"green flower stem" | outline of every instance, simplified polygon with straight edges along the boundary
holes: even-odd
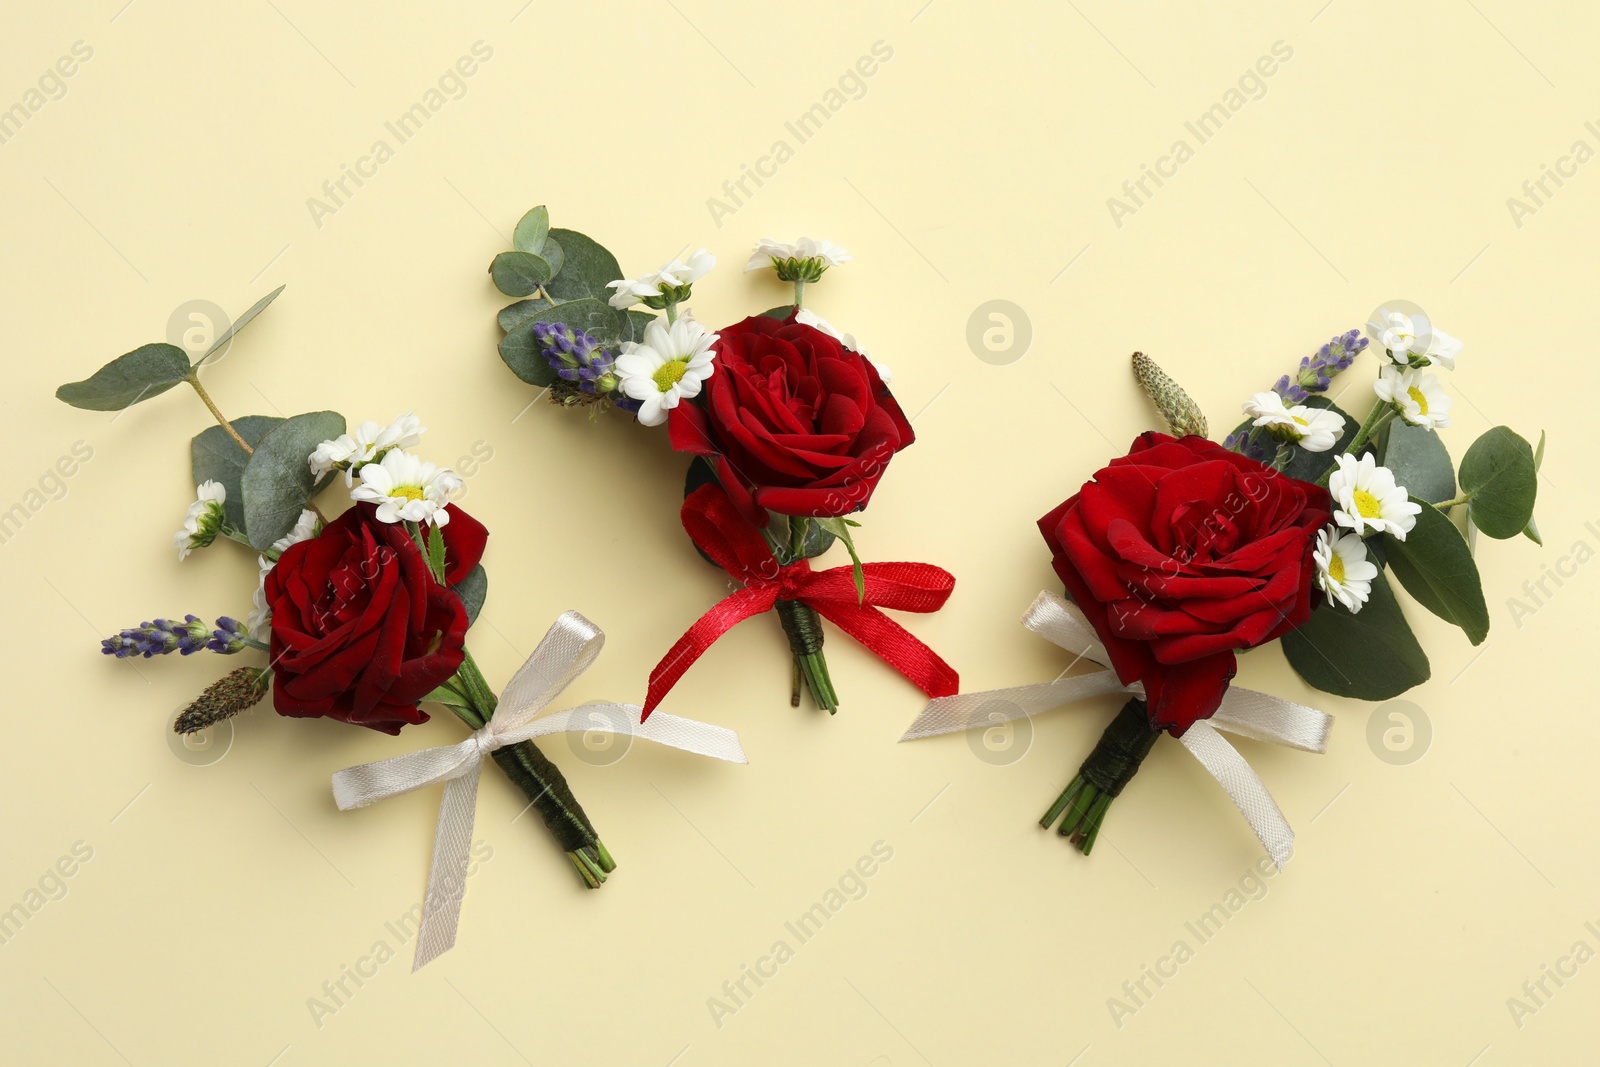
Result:
[[[794,306],[797,311],[803,307],[803,302],[804,288],[806,283],[804,278],[797,277],[794,282],[795,292]]]
[[[1395,417],[1396,413],[1392,405],[1380,403],[1375,405],[1353,439],[1342,454],[1356,454],[1385,425]],[[1328,484],[1332,473],[1338,468],[1336,464],[1323,474],[1317,484],[1324,487]]]
[[[1059,835],[1068,838],[1085,856],[1091,852],[1112,801],[1132,779],[1161,732],[1150,727],[1145,701],[1135,698],[1129,700],[1109,726],[1072,781],[1039,821],[1046,830],[1060,820]]]
[[[809,606],[799,601],[779,599],[774,607],[789,641],[797,672],[819,707],[833,714],[837,712],[838,700],[822,650],[823,638],[820,616]],[[798,707],[798,686],[792,692],[792,704]]]
[[[561,846],[586,885],[597,889],[616,865],[573,794],[563,774],[530,739],[495,751],[492,757],[512,781],[521,788]],[[466,651],[462,665],[446,686],[464,697],[469,707],[450,707],[473,730],[481,729],[493,715],[498,700],[470,653]]]

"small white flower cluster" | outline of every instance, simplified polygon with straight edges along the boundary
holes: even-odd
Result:
[[[1398,484],[1390,469],[1378,465],[1370,453],[1357,457],[1348,454],[1337,456],[1337,466],[1329,477],[1328,490],[1334,502],[1334,525],[1319,532],[1314,552],[1317,586],[1355,614],[1370,596],[1371,584],[1379,569],[1368,559],[1363,537],[1386,532],[1402,542],[1414,527],[1422,506],[1412,501],[1405,487]]]
[[[1459,339],[1424,321],[1420,334],[1416,317],[1403,310],[1381,306],[1366,325],[1367,336],[1385,349],[1390,361],[1383,369],[1374,389],[1381,402],[1391,405],[1406,423],[1432,430],[1450,425],[1451,400],[1435,375],[1425,369],[1436,365],[1452,371],[1464,345]]]
[[[1244,414],[1253,420],[1252,426],[1265,429],[1278,440],[1292,441],[1308,451],[1323,452],[1331,448],[1344,432],[1344,419],[1338,412],[1304,405],[1286,407],[1283,398],[1276,392],[1259,392],[1243,405]]]
[[[675,303],[682,298],[678,293],[709,272],[716,264],[716,257],[703,248],[691,253],[687,261],[674,259],[656,271],[633,279],[621,279],[607,283],[607,287],[616,290],[609,299],[610,307],[620,310],[632,307],[635,303],[645,302],[647,306],[664,307],[667,302]]]
[[[441,468],[405,450],[418,444],[425,429],[414,414],[407,413],[385,427],[370,420],[359,425],[353,433],[320,443],[307,460],[313,474],[319,478],[342,470],[354,501],[376,503],[376,519],[390,524],[404,521],[444,527],[449,521],[448,498],[463,485],[461,478],[451,470]]]
[[[208,480],[198,484],[196,500],[189,505],[181,527],[174,535],[174,544],[178,551],[179,561],[185,560],[195,549],[209,546],[222,531],[225,522],[224,509],[226,498],[226,487],[219,482]]]

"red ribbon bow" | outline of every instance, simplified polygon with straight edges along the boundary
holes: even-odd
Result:
[[[688,668],[723,634],[743,620],[770,610],[780,598],[807,604],[905,676],[931,698],[958,693],[958,673],[926,645],[878,609],[887,608],[926,613],[942,608],[954,588],[954,577],[942,568],[920,563],[894,562],[864,564],[865,598],[859,600],[850,564],[814,573],[806,559],[780,565],[760,531],[739,514],[721,486],[709,484],[696,489],[685,501],[681,513],[684,528],[698,547],[745,587],[723,599],[693,624],[652,671],[642,718],[648,717]]]

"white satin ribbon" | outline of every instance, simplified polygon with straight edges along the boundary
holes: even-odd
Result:
[[[559,618],[506,687],[489,722],[459,744],[432,748],[342,770],[333,774],[333,791],[339,809],[350,810],[443,781],[444,785],[413,971],[454,946],[474,822],[479,773],[485,757],[500,748],[554,733],[591,731],[631,735],[689,752],[741,764],[747,761],[735,731],[659,712],[640,724],[640,705],[586,704],[540,718],[538,714],[593,662],[603,648],[604,632],[577,612],[568,611]]]
[[[1216,714],[1193,724],[1179,740],[1216,779],[1250,825],[1280,870],[1291,855],[1294,833],[1259,776],[1219,731],[1317,753],[1324,753],[1332,718],[1319,710],[1256,691],[1230,686]],[[1145,692],[1139,682],[1124,686],[1110,669],[1038,684],[932,699],[902,737],[902,741],[953,733],[1026,717],[1094,696],[1125,693],[1142,698]],[[1024,615],[1022,625],[1070,652],[1103,666],[1110,658],[1077,606],[1055,594],[1042,591]]]

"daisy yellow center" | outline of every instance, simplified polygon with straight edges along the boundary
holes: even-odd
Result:
[[[668,361],[655,371],[652,378],[660,392],[666,393],[682,379],[688,367],[687,361],[678,359]]]
[[[1299,424],[1301,426],[1309,426],[1308,420],[1297,416],[1291,416],[1294,422]]]
[[[1408,389],[1408,395],[1417,405],[1419,409],[1419,414],[1427,415],[1429,411],[1429,405],[1425,396],[1421,390],[1414,386]]]
[[[1357,510],[1362,517],[1370,519],[1381,516],[1382,510],[1379,500],[1370,493],[1364,490],[1356,490],[1353,494],[1354,502]]]
[[[1328,575],[1331,580],[1337,583],[1342,583],[1345,578],[1345,566],[1341,556],[1336,553],[1332,555],[1327,568]]]
[[[423,489],[418,486],[398,486],[389,495],[394,498],[401,498],[409,500],[419,500],[423,499],[424,495]]]

